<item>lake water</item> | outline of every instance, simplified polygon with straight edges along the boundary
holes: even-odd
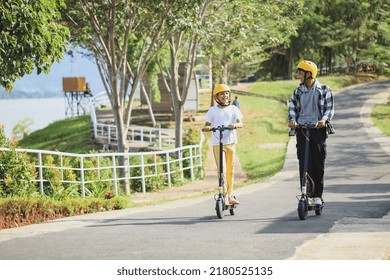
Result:
[[[10,138],[12,137],[12,131],[14,127],[18,122],[27,118],[31,119],[33,123],[29,128],[33,131],[43,128],[55,121],[60,120],[65,118],[66,100],[65,98],[44,98],[40,99],[20,99],[0,100],[0,124],[4,125],[6,136]]]

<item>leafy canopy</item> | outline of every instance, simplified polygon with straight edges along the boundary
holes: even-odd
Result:
[[[42,72],[48,73],[52,64],[61,58],[67,46],[68,29],[59,22],[61,17],[59,11],[65,4],[63,0],[37,0],[33,1],[17,0],[2,0],[0,4],[0,86],[4,87],[6,91],[10,91],[14,82],[26,74],[30,74],[36,68],[38,75]]]

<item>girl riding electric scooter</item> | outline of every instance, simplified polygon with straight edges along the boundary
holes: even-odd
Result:
[[[210,107],[205,117],[205,125],[202,131],[213,131],[212,141],[214,157],[218,168],[218,175],[220,184],[221,194],[223,198],[220,203],[224,205],[219,211],[218,198],[217,201],[217,214],[218,218],[222,218],[223,211],[227,205],[235,205],[240,204],[232,194],[234,179],[235,145],[237,142],[237,128],[243,127],[242,120],[243,117],[240,111],[236,106],[230,105],[230,88],[226,85],[220,84],[215,86],[213,91],[213,95],[217,105]],[[220,133],[216,133],[218,129]]]

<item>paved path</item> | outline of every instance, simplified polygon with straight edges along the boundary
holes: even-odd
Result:
[[[326,186],[324,197],[326,204],[322,216],[316,216],[311,211],[307,220],[300,221],[296,212],[297,202],[295,196],[298,192],[297,164],[293,140],[289,143],[288,152],[284,169],[274,177],[264,182],[239,188],[236,193],[241,203],[234,216],[226,215],[223,220],[216,219],[213,198],[209,195],[157,205],[67,218],[41,224],[0,231],[0,259],[162,259],[200,259],[280,260],[285,259],[382,259],[390,257],[390,226],[388,213],[390,209],[390,140],[371,125],[368,117],[371,105],[386,97],[389,92],[390,82],[377,82],[347,89],[336,96],[336,115],[334,123],[337,133],[328,139],[329,153],[327,161]],[[204,182],[200,182],[193,190],[197,194],[199,186],[204,186]]]

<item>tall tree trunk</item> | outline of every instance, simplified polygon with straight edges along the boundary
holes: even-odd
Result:
[[[182,121],[183,113],[182,115],[183,108],[179,87],[179,63],[177,59],[177,52],[175,39],[171,37],[170,42],[170,55],[171,59],[170,66],[170,89],[172,100],[174,112],[175,120],[175,147],[182,147]]]
[[[128,127],[124,121],[124,110],[123,105],[118,104],[114,104],[113,109],[112,107],[114,117],[117,129],[117,152],[125,154],[128,152],[128,146],[127,137]],[[119,178],[129,178],[129,169],[125,167],[129,165],[129,158],[124,155],[123,156],[119,156],[118,161],[119,169],[118,167],[119,173]],[[130,183],[128,179],[120,179],[120,185],[123,191],[128,195],[130,195]]]
[[[289,52],[288,65],[287,69],[288,73],[287,72],[287,77],[290,81],[291,80],[293,79],[292,75],[293,76],[292,64],[292,60],[293,48],[291,44],[290,45]]]
[[[223,65],[223,75],[222,80],[223,84],[228,84],[228,64],[226,61]]]
[[[156,122],[153,111],[151,102],[150,101],[150,100],[144,85],[145,84],[141,83],[141,94],[143,94],[145,98],[147,105],[149,113],[150,116],[152,121],[153,127],[156,127]]]
[[[182,139],[183,137],[183,128],[184,108],[184,103],[180,102],[179,101],[176,105],[175,103],[175,147],[182,147],[183,143]]]

